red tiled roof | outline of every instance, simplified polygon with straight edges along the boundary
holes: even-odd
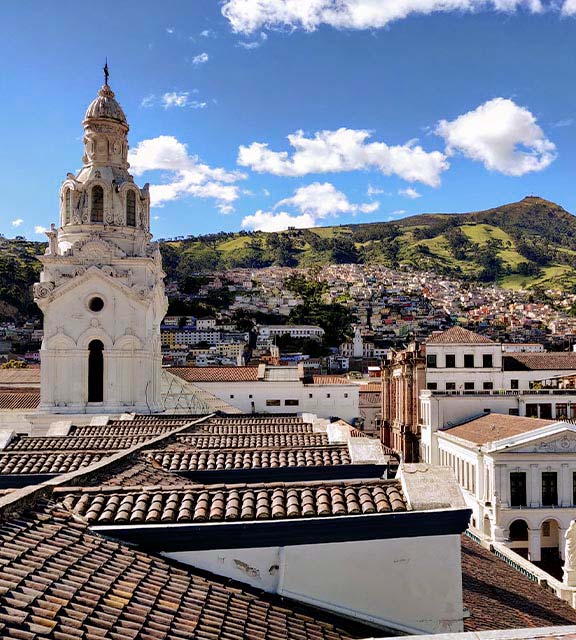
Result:
[[[288,432],[277,434],[237,434],[232,435],[204,434],[200,435],[192,434],[179,435],[175,437],[176,443],[167,446],[167,450],[187,450],[191,448],[202,449],[235,449],[250,448],[255,449],[307,447],[328,445],[328,439],[326,433],[292,433]]]
[[[21,390],[17,389],[6,390],[0,389],[0,410],[17,410],[36,409],[40,402],[40,391],[32,390],[25,389]]]
[[[426,344],[496,344],[491,339],[458,326],[456,326],[440,333],[433,334],[426,340]]]
[[[351,480],[347,481],[292,483],[278,483],[220,486],[189,485],[179,490],[175,487],[163,492],[112,488],[103,492],[102,487],[71,492],[62,497],[62,504],[76,514],[85,518],[92,525],[119,524],[184,523],[188,522],[256,520],[286,518],[312,518],[322,516],[352,516],[406,511],[407,507],[399,482],[392,480]]]
[[[379,405],[381,401],[381,392],[361,392],[360,397],[360,403],[363,404]]]
[[[343,376],[333,375],[313,375],[313,384],[322,385],[331,385],[348,384],[352,384],[347,378]]]
[[[367,383],[369,384],[364,384],[359,387],[361,393],[371,392],[375,392],[380,393],[382,389],[382,387],[381,383]]]
[[[441,430],[440,433],[446,434],[460,438],[476,444],[483,444],[496,441],[538,429],[553,424],[557,421],[525,417],[513,416],[502,414],[491,413],[457,426]]]
[[[169,372],[188,382],[196,383],[197,382],[254,382],[258,380],[258,367],[186,367],[184,368],[170,368]]]
[[[0,637],[34,640],[45,638],[88,640],[92,638],[139,638],[143,640],[258,638],[265,640],[341,640],[374,636],[373,629],[256,589],[138,551],[128,546],[91,533],[85,525],[74,520],[71,514],[43,503],[37,509],[4,521],[0,527]]]
[[[10,385],[26,385],[39,386],[40,382],[40,368],[24,368],[22,369],[0,369],[0,386]]]
[[[576,371],[576,352],[552,352],[550,353],[526,353],[508,354],[503,356],[504,370],[508,371],[521,370],[572,370]]]
[[[478,631],[576,624],[576,611],[566,602],[556,597],[553,592],[545,589],[518,572],[493,554],[463,535],[462,543],[463,602],[472,615],[464,620],[464,631]]]
[[[310,467],[344,465],[351,463],[348,448],[339,446],[312,447],[296,449],[259,450],[251,449],[219,450],[156,451],[149,454],[149,458],[171,472],[224,470],[259,469],[268,469],[290,467]]]
[[[74,453],[8,453],[0,454],[0,475],[17,474],[54,474],[67,473],[90,465],[116,452],[112,450],[107,451],[93,452],[86,451]]]

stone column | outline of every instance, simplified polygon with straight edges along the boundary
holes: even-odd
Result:
[[[539,469],[539,465],[535,464],[530,464],[529,480],[530,494],[529,499],[529,503],[531,507],[539,507],[541,503],[541,483]]]
[[[541,560],[541,533],[540,529],[528,529],[528,548],[529,560],[532,562],[537,562]]]
[[[560,472],[559,493],[559,504],[564,507],[572,505],[572,485],[569,470],[569,465],[566,463],[562,463]]]

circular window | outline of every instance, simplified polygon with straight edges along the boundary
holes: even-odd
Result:
[[[91,298],[88,304],[89,308],[92,312],[98,312],[102,310],[104,306],[104,302],[102,298],[101,298],[97,296],[92,298]]]

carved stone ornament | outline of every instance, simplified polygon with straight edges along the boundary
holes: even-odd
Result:
[[[557,453],[568,452],[572,453],[576,452],[576,437],[574,436],[564,435],[562,438],[547,442],[542,442],[536,445],[533,450],[534,452],[543,453]]]
[[[565,560],[564,571],[572,571],[576,570],[576,521],[572,520],[568,528],[565,533]]]
[[[39,299],[48,297],[55,288],[55,282],[42,282],[40,283],[36,283],[33,288],[34,298]]]

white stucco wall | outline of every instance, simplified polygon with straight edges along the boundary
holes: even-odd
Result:
[[[260,413],[299,413],[306,412],[315,414],[319,417],[326,418],[337,416],[349,422],[360,415],[359,406],[359,390],[358,385],[351,384],[347,385],[338,384],[334,385],[305,385],[299,381],[265,381],[261,380],[250,382],[197,382],[195,385],[206,390],[229,403],[247,413],[254,411]],[[280,406],[268,406],[266,400],[280,400]],[[285,400],[298,400],[298,405],[286,405]]]
[[[224,549],[205,551],[167,553],[168,557],[293,599],[375,624],[415,632],[445,632],[462,630],[462,592],[459,536],[434,536],[384,540],[379,540],[251,549]]]

